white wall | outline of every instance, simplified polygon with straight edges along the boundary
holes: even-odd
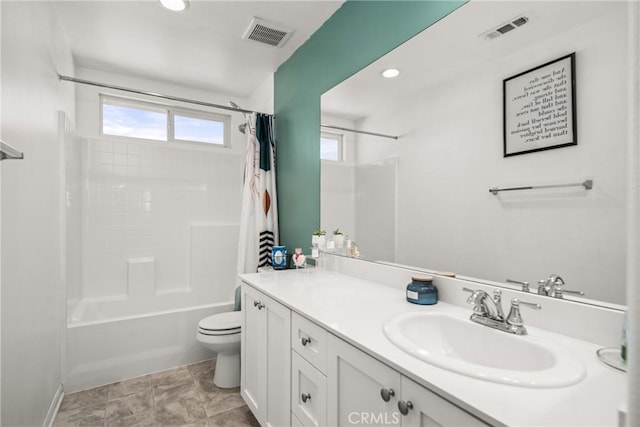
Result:
[[[239,104],[240,107],[247,109],[269,114],[273,114],[274,108],[274,76],[272,73],[264,82],[259,85],[249,97],[246,104]]]
[[[81,209],[80,218],[83,223],[79,238],[82,249],[79,262],[82,266],[80,294],[76,299],[109,302],[129,307],[124,311],[115,311],[120,316],[225,301],[231,299],[235,273],[235,263],[241,202],[242,166],[246,144],[245,136],[236,129],[244,120],[241,114],[223,110],[207,109],[231,117],[231,148],[223,148],[202,144],[168,143],[103,136],[99,134],[99,94],[110,94],[193,109],[204,109],[198,106],[131,94],[92,86],[77,85],[77,124],[80,148],[68,152],[73,159],[80,151]],[[226,105],[230,98],[190,88],[94,70],[79,68],[76,73],[81,78],[129,88]],[[95,320],[84,318],[74,309],[69,311],[70,321]],[[264,107],[268,102],[258,93],[253,101]],[[234,102],[247,109],[248,100],[234,98]]]
[[[363,122],[361,127],[392,129],[402,136],[398,142],[399,167],[398,262],[499,281],[509,278],[535,282],[553,273],[560,274],[568,284],[567,289],[582,289],[592,299],[623,303],[625,278],[626,204],[626,65],[627,46],[624,11],[602,17],[568,33],[559,35],[472,70],[455,70],[449,80],[430,87],[428,93],[416,93],[404,101],[408,107],[394,114],[381,114]],[[504,79],[576,50],[578,146],[506,158],[502,157],[502,83]],[[579,182],[588,178],[594,180],[594,190],[564,190],[491,195],[487,190],[492,187]],[[382,158],[393,154],[371,139],[364,138],[358,149],[359,156],[367,156],[366,149],[377,150],[368,157]],[[607,274],[606,279],[601,274],[605,265]]]
[[[73,88],[57,80],[57,72],[73,73],[71,55],[52,8],[48,2],[1,2],[2,14],[2,138],[25,153],[25,160],[3,161],[2,172],[2,358],[2,425],[42,425],[50,405],[62,381],[62,349],[65,338],[64,321],[64,295],[62,257],[62,152],[58,138],[58,110],[64,110],[73,115]]]

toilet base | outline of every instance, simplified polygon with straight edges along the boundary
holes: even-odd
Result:
[[[218,353],[217,358],[213,381],[214,385],[220,388],[235,388],[240,386],[240,355],[238,351],[234,353]]]

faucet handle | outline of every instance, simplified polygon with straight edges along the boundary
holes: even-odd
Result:
[[[552,288],[551,296],[557,298],[562,299],[564,293],[573,294],[583,296],[585,292],[573,290],[568,290],[564,289],[565,282],[560,276],[554,275],[547,279],[551,282]]]
[[[525,281],[524,282],[510,279],[507,278],[505,281],[507,283],[517,284],[522,286],[522,289],[520,289],[524,292],[528,292],[530,291],[529,286],[529,282]]]
[[[540,304],[525,302],[515,298],[511,302],[511,308],[507,317],[506,322],[510,325],[514,326],[522,331],[520,335],[526,334],[526,329],[524,329],[523,322],[519,309],[520,305],[537,310],[542,309]]]
[[[586,294],[582,291],[570,290],[563,289],[559,289],[557,292],[561,293],[559,294],[561,295],[564,293],[573,294],[583,296]],[[559,298],[561,298],[561,296],[560,297],[556,296]]]
[[[512,305],[514,302],[518,305],[522,305],[531,308],[535,310],[541,310],[542,306],[540,304],[527,302],[519,300],[515,298],[512,301]]]
[[[560,282],[556,281],[555,284],[554,291],[552,296],[556,298],[562,299],[565,293],[569,294],[573,294],[583,296],[585,295],[583,291],[570,290],[564,289],[565,282],[561,281]]]

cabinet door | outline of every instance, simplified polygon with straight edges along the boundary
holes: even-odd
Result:
[[[265,374],[267,370],[266,350],[267,346],[266,325],[266,311],[257,307],[261,303],[260,299],[262,295],[250,287],[242,285],[242,316],[243,320],[241,334],[241,394],[246,403],[258,420],[262,424],[266,418],[267,376]]]
[[[291,321],[290,310],[248,285],[242,285],[242,299],[243,321],[241,339],[241,395],[262,426],[282,426],[290,424],[290,327]]]
[[[411,402],[412,409],[409,409],[407,415],[402,416],[402,426],[438,427],[442,426],[447,427],[487,426],[488,425],[458,407],[411,380],[402,376],[402,395],[401,399],[405,402]]]
[[[266,419],[262,425],[279,427],[289,425],[291,417],[290,397],[291,389],[291,314],[289,309],[273,300],[263,296],[266,312],[266,370],[264,374],[267,386],[266,399]]]
[[[400,415],[397,409],[397,403],[401,390],[401,376],[397,372],[347,343],[333,336],[329,336],[328,343],[327,399],[328,409],[328,425],[337,426],[345,426],[357,424],[370,426],[396,424],[400,423]]]

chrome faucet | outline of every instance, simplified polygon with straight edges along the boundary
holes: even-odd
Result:
[[[510,279],[506,279],[505,282],[519,285],[523,288],[520,289],[524,292],[530,292],[529,283],[530,282],[524,281],[524,282],[516,280]]]
[[[564,289],[565,282],[560,276],[553,274],[545,280],[538,281],[538,294],[541,295],[562,299],[565,293],[574,294],[583,296],[584,292],[580,291],[568,290]]]
[[[506,332],[518,335],[526,335],[527,332],[522,320],[519,307],[522,305],[538,310],[542,309],[540,305],[521,301],[515,298],[511,302],[511,307],[509,312],[505,319],[501,301],[501,290],[495,289],[493,299],[484,290],[473,290],[465,287],[463,290],[471,293],[466,303],[473,304],[473,313],[470,318],[471,321],[496,329]]]

